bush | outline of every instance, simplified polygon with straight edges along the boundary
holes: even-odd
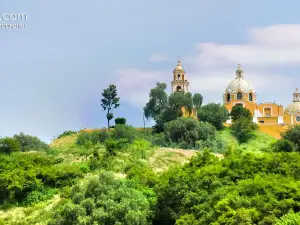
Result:
[[[49,148],[49,146],[38,138],[34,136],[26,135],[25,134],[21,132],[20,134],[16,135],[15,135],[12,137],[20,143],[21,151],[23,152],[32,150],[36,151],[41,150],[48,150]]]
[[[198,113],[197,115],[199,120],[205,122],[211,123],[212,125],[216,127],[217,130],[220,130],[224,128],[224,122],[226,122],[229,118],[229,113],[225,107],[219,104],[213,103],[211,103],[201,107],[198,111]]]
[[[21,147],[19,141],[15,140],[17,139],[7,137],[5,138],[0,139],[0,153],[8,154],[9,155],[13,152],[17,152],[21,150]]]
[[[128,146],[128,142],[127,139],[122,138],[122,139],[117,140],[111,139],[107,139],[104,143],[106,149],[108,154],[112,156],[115,156],[119,150],[126,148]]]
[[[119,139],[127,139],[129,143],[132,143],[139,135],[138,131],[133,127],[128,125],[124,125],[118,124],[111,133],[111,137],[114,139],[118,140]]]
[[[204,122],[200,122],[194,119],[190,118],[179,118],[177,119],[169,122],[165,124],[165,129],[164,133],[166,139],[171,141],[184,147],[185,148],[191,147],[195,147],[195,144],[197,140],[201,140],[214,139],[215,137],[216,130],[211,124]]]
[[[296,126],[290,128],[287,132],[282,135],[282,138],[285,140],[287,140],[293,143],[296,147],[296,151],[300,152],[300,125],[296,125]]]
[[[154,208],[155,202],[155,194],[149,189],[140,187],[134,181],[115,179],[112,173],[105,172],[100,174],[100,176],[91,177],[83,187],[74,186],[71,192],[71,198],[75,198],[75,195],[77,195],[76,199],[73,204],[70,200],[56,209],[55,215],[49,224],[128,224],[150,224],[153,213],[151,209]]]
[[[231,128],[234,134],[240,142],[246,142],[251,138],[254,136],[254,131],[258,128],[256,124],[253,123],[252,119],[244,118],[243,117],[233,122]]]
[[[278,140],[272,147],[274,152],[291,152],[296,151],[296,147],[294,143],[288,140],[282,139]]]
[[[115,124],[117,125],[118,124],[125,125],[126,123],[126,119],[124,118],[115,118]]]

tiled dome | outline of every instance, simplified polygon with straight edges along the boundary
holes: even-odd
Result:
[[[235,93],[239,92],[246,93],[254,92],[254,90],[251,84],[246,81],[243,77],[243,71],[240,65],[240,63],[236,72],[236,76],[235,80],[234,80],[230,83],[226,89],[226,93]]]

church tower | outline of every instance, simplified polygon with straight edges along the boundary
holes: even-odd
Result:
[[[171,82],[172,92],[172,93],[177,92],[188,92],[189,90],[189,83],[186,78],[185,75],[185,71],[182,66],[180,62],[180,60],[178,60],[178,63],[173,72],[173,81]]]

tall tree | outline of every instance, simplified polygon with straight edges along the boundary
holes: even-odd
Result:
[[[116,108],[120,106],[119,102],[120,98],[118,97],[117,96],[117,89],[115,85],[111,84],[106,90],[105,88],[102,94],[103,98],[101,99],[102,103],[101,105],[106,112],[107,112],[106,116],[108,125],[108,131],[110,131],[110,120],[114,118],[113,111]]]
[[[203,101],[203,96],[199,93],[195,93],[193,97],[193,103],[194,107],[198,110],[197,111],[201,108]]]
[[[157,82],[155,88],[151,89],[149,96],[149,101],[144,108],[144,114],[147,119],[153,118],[156,122],[167,105],[168,101],[168,97],[166,92],[165,91],[167,86],[165,83],[161,83]]]

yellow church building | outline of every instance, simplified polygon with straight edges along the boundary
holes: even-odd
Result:
[[[239,63],[235,78],[228,85],[223,94],[223,102],[228,111],[230,112],[234,106],[238,105],[246,108],[250,110],[253,116],[253,121],[259,125],[260,130],[278,138],[280,137],[280,133],[286,131],[290,125],[300,124],[300,94],[297,88],[293,96],[293,102],[284,110],[283,106],[274,102],[257,103],[257,93],[253,87],[244,77],[244,72]],[[177,92],[188,92],[190,83],[187,79],[185,71],[179,60],[178,63],[173,71],[173,79],[171,83],[172,93]],[[187,112],[187,110],[183,108],[183,116],[188,117],[196,117],[196,113],[195,109],[191,114]],[[230,120],[226,123],[231,124]]]
[[[244,71],[239,64],[236,72],[236,76],[234,80],[228,85],[224,92],[223,97],[224,104],[228,111],[230,112],[234,106],[239,105],[244,107],[250,110],[253,116],[253,121],[259,125],[276,125],[274,124],[287,125],[300,124],[300,94],[297,88],[294,94],[293,104],[292,102],[284,111],[284,107],[275,103],[268,102],[257,104],[257,94],[253,87],[249,82],[244,79]]]

